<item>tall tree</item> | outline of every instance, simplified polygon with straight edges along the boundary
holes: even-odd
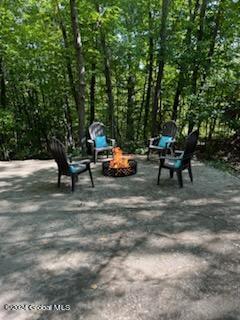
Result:
[[[93,121],[94,123],[95,115],[95,95],[96,77],[96,63],[93,62],[91,65],[91,69],[92,75],[91,73],[90,88],[90,125]]]
[[[85,133],[85,70],[83,54],[83,50],[81,36],[78,23],[78,12],[76,2],[76,0],[70,0],[71,19],[72,25],[73,37],[75,50],[76,60],[76,71],[77,75],[76,84],[76,92],[77,106],[79,126],[79,131],[80,145],[84,146],[83,145],[83,141]]]
[[[152,134],[153,136],[157,134],[157,128],[158,126],[157,121],[157,117],[159,110],[159,100],[161,93],[161,85],[163,77],[164,72],[164,68],[166,56],[166,50],[167,28],[167,21],[170,3],[170,0],[162,0],[162,13],[161,18],[160,39],[160,46],[158,60],[158,67],[157,78],[155,88],[153,105],[152,114]]]
[[[172,114],[172,120],[177,120],[177,116],[180,97],[185,84],[185,79],[187,76],[188,70],[187,70],[189,62],[183,55],[183,57],[182,62],[180,66],[180,70],[179,72],[177,86],[175,94],[174,99]],[[192,31],[194,26],[194,22],[196,17],[199,6],[199,0],[196,0],[195,3],[194,10],[192,10],[192,0],[188,0],[189,14],[189,22],[184,42],[184,47],[186,47],[185,53],[186,52],[189,56],[191,48],[191,43]]]
[[[127,85],[128,98],[127,99],[127,127],[126,136],[128,141],[132,142],[134,139],[134,134],[133,115],[135,103],[135,78],[133,74],[130,74],[128,78]]]
[[[69,82],[72,93],[75,103],[77,111],[78,111],[78,99],[76,89],[74,82],[74,77],[73,75],[71,61],[69,43],[65,23],[60,10],[58,0],[54,0],[56,1],[57,12],[58,16],[58,21],[62,34],[65,51],[66,66],[68,75]]]
[[[104,71],[106,86],[106,91],[108,99],[108,120],[110,127],[112,137],[115,137],[115,118],[114,113],[115,109],[114,104],[114,99],[112,81],[112,76],[110,60],[110,55],[106,40],[105,29],[104,31],[103,25],[99,25],[100,31],[100,43],[102,55],[103,55]],[[97,11],[100,15],[101,14],[101,10],[100,5],[97,5]]]
[[[222,18],[223,20],[224,0],[220,0],[219,3],[218,8],[214,21],[214,26],[212,30],[209,48],[207,55],[206,63],[205,64],[204,73],[202,78],[201,87],[204,85],[205,81],[211,67],[211,61],[214,54],[217,36],[220,28],[221,22]]]
[[[3,108],[7,107],[6,106],[6,90],[5,77],[3,61],[3,59],[0,55],[0,106]]]
[[[201,3],[199,22],[199,27],[197,35],[197,39],[196,54],[200,55],[199,54],[200,51],[201,53],[201,47],[204,35],[204,31],[205,19],[207,4],[209,0],[202,0],[202,5]],[[197,93],[197,82],[199,77],[200,65],[201,65],[199,60],[203,58],[198,56],[198,58],[197,59],[193,59],[193,69],[191,81],[192,93],[194,95],[198,94]],[[193,129],[195,122],[192,116],[190,120],[189,119],[188,133],[190,133]],[[194,108],[193,104],[190,108]]]
[[[147,89],[145,105],[144,121],[143,130],[143,135],[145,141],[147,138],[147,132],[149,113],[151,96],[152,90],[153,70],[153,62],[154,54],[153,56],[154,46],[153,38],[152,21],[152,14],[150,4],[152,2],[149,2],[148,25],[149,29],[149,42],[148,47],[149,45],[148,52],[148,69],[147,67],[148,74],[148,78]]]

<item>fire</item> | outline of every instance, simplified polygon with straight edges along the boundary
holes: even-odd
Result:
[[[128,162],[129,158],[125,156],[124,158],[123,153],[123,152],[119,147],[115,147],[114,149],[113,147],[113,158],[110,162],[109,168],[127,168],[129,167],[129,163]]]

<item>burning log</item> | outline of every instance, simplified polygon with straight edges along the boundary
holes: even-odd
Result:
[[[102,166],[103,168],[103,174],[107,176],[118,177],[128,176],[131,175],[136,174],[137,170],[137,162],[129,157],[130,156],[124,156],[122,151],[119,147],[115,147],[114,149],[113,147],[113,159],[108,161],[103,162]]]

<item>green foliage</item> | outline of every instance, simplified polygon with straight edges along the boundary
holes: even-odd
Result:
[[[66,58],[69,58],[73,74],[73,81],[76,82],[75,64],[69,2],[65,0],[42,1],[30,0],[3,0],[0,5],[1,26],[0,31],[0,59],[2,63],[0,77],[4,77],[6,96],[6,106],[0,106],[1,149],[8,150],[12,157],[18,158],[46,156],[49,138],[56,134],[60,139],[74,145],[78,138],[78,117]],[[194,11],[195,1],[188,2],[181,0],[171,2],[167,25],[167,54],[164,63],[164,77],[162,83],[158,119],[160,128],[163,122],[171,119],[174,100],[180,75],[182,72],[182,88],[179,100],[177,122],[180,129],[179,135],[186,135],[188,123],[192,121],[200,130],[202,136],[227,135],[239,130],[240,122],[239,71],[240,59],[240,29],[239,18],[240,2],[229,0],[208,1],[204,19],[203,38],[198,41],[200,19],[199,8],[196,14],[195,20],[191,22],[190,16]],[[152,109],[154,89],[157,72],[161,22],[162,2],[155,0],[150,1],[116,0],[83,0],[78,3],[79,23],[83,44],[83,50],[86,73],[86,132],[90,119],[90,83],[92,75],[96,75],[95,94],[95,119],[103,122],[109,127],[104,61],[105,57],[100,45],[100,31],[105,35],[115,107],[114,115],[116,120],[117,140],[131,152],[142,152],[144,145],[143,139],[144,113],[149,67],[149,37],[153,39],[153,81],[150,104]],[[131,109],[131,128],[134,135],[133,141],[129,141],[127,134],[129,128],[126,120],[129,115],[128,80],[130,76],[135,76]],[[59,20],[64,23],[66,30],[67,46],[65,46]],[[214,32],[219,9],[220,13],[219,27],[214,40]],[[197,66],[196,90],[193,89],[193,71]],[[152,120],[150,108],[148,119],[147,136]],[[187,44],[186,35],[191,30],[190,40]],[[208,50],[214,41],[213,54]]]

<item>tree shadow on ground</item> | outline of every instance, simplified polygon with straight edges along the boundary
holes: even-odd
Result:
[[[56,312],[42,311],[19,314],[19,311],[0,312],[7,319],[82,319],[127,319],[130,313],[132,319],[205,319],[236,319],[239,312],[239,250],[240,246],[239,227],[239,195],[240,183],[233,177],[195,162],[194,169],[196,183],[192,185],[185,174],[185,188],[178,189],[176,180],[170,180],[166,171],[163,175],[160,187],[156,185],[157,163],[139,160],[139,174],[125,179],[104,178],[98,165],[94,167],[95,188],[91,189],[88,175],[81,175],[75,194],[70,192],[67,177],[63,182],[61,189],[56,189],[56,169],[51,162],[35,167],[26,174],[8,168],[8,172],[0,178],[0,215],[1,247],[0,280],[2,290],[0,296],[1,303],[15,304],[21,302],[31,304],[71,304],[71,312]]]

